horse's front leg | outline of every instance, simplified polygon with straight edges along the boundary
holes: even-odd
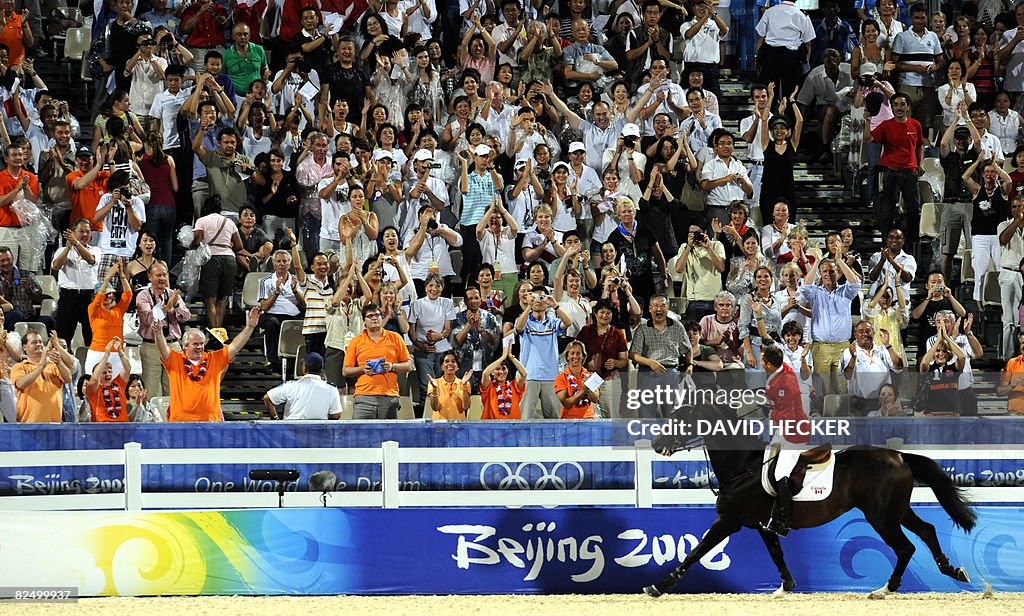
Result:
[[[690,567],[697,562],[706,554],[725,539],[740,530],[741,526],[736,522],[724,520],[719,516],[708,530],[704,537],[687,556],[680,565],[675,568],[662,580],[656,584],[644,587],[644,592],[649,596],[658,597],[676,585]]]
[[[795,587],[795,582],[786,564],[780,541],[779,536],[774,533],[762,530],[758,530],[759,533],[771,557],[779,572],[783,584],[774,593],[775,596],[781,596],[792,591]]]

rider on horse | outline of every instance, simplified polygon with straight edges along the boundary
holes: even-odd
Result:
[[[774,476],[776,482],[777,506],[771,521],[762,528],[786,537],[790,529],[790,516],[793,494],[791,481],[789,476],[798,462],[802,446],[809,441],[810,425],[802,404],[799,382],[793,369],[784,363],[782,350],[776,346],[768,346],[762,352],[762,365],[769,374],[765,392],[771,407],[769,419],[772,423],[773,437],[769,450],[776,442],[780,445]]]

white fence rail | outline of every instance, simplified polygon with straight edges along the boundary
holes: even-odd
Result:
[[[658,505],[706,505],[715,503],[715,495],[706,488],[654,489],[654,461],[704,461],[704,454],[701,450],[682,451],[667,459],[655,454],[648,441],[638,441],[633,448],[589,447],[401,448],[397,442],[389,441],[376,448],[143,449],[139,443],[126,443],[122,450],[72,450],[24,452],[0,452],[0,468],[90,466],[124,466],[124,491],[112,493],[51,495],[16,495],[0,497],[0,511],[193,509],[270,508],[280,505],[277,492],[143,492],[143,466],[207,465],[230,464],[267,467],[301,464],[379,464],[382,478],[379,488],[366,491],[302,492],[286,491],[280,504],[285,507],[371,507],[380,508],[493,506],[497,507],[611,505],[647,508]],[[402,464],[439,464],[580,463],[631,463],[634,467],[633,487],[614,489],[551,489],[402,490]],[[1019,451],[999,449],[985,450],[929,450],[906,447],[934,459],[1019,459]],[[978,503],[1024,503],[1024,487],[976,487],[967,489],[969,498]],[[912,501],[922,503],[937,502],[929,488],[915,488]]]

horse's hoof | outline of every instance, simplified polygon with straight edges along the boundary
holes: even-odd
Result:
[[[773,598],[780,598],[784,597],[788,594],[791,589],[787,589],[784,582],[780,587],[773,592],[772,595]]]
[[[958,567],[955,571],[955,580],[965,583],[970,583],[970,578],[966,571],[962,567]]]
[[[888,589],[888,586],[883,586],[883,587],[869,594],[868,598],[873,600],[884,599],[893,592]]]
[[[644,593],[651,597],[656,598],[660,597],[663,593],[658,589],[656,585],[650,585],[643,588]]]
[[[786,592],[790,592],[794,590],[796,585],[795,580],[791,579],[783,580],[782,587]]]

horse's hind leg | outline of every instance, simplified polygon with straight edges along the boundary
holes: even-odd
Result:
[[[869,595],[873,599],[880,599],[892,593],[896,592],[901,584],[903,575],[916,549],[903,531],[898,520],[883,513],[868,517],[868,521],[886,544],[893,549],[897,557],[897,563],[887,584]],[[888,519],[877,519],[884,517]]]
[[[779,536],[772,532],[758,530],[759,533],[769,553],[779,572],[782,582],[781,587],[775,592],[776,596],[780,596],[791,591],[795,588],[795,581],[792,576],[785,561],[783,552]]]
[[[741,526],[733,521],[725,521],[721,518],[717,518],[703,538],[686,557],[681,564],[675,568],[661,581],[656,584],[644,587],[644,592],[651,597],[659,597],[677,584],[685,574],[688,568],[700,560],[703,556],[729,536],[740,530]]]
[[[920,518],[909,506],[901,520],[903,526],[922,539],[930,550],[940,572],[949,577],[961,582],[970,582],[969,576],[963,568],[951,565],[948,559],[941,549],[934,526]]]

